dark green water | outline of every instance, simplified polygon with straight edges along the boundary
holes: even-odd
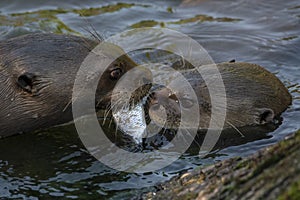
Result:
[[[262,148],[277,142],[289,134],[300,128],[300,103],[299,99],[300,91],[300,2],[296,0],[286,1],[280,0],[266,1],[254,0],[250,1],[242,0],[234,0],[164,1],[78,1],[74,0],[41,2],[36,0],[23,1],[4,0],[0,2],[0,39],[4,40],[22,34],[30,32],[47,32],[80,34],[86,36],[90,35],[85,29],[92,26],[105,37],[131,28],[149,26],[170,28],[183,32],[199,42],[209,53],[216,62],[228,61],[232,59],[260,64],[280,78],[289,89],[294,98],[293,105],[282,115],[283,119],[282,125],[274,131],[241,145],[233,146],[211,153],[209,157],[201,159],[189,152],[179,160],[166,168],[156,172],[144,174],[130,174],[116,171],[105,166],[89,155],[83,147],[73,127],[60,127],[47,132],[34,133],[8,138],[0,141],[0,197],[5,198],[44,199],[57,198],[100,199],[104,198],[121,199],[134,197],[159,182],[165,181],[184,170],[190,169],[234,156],[243,156],[253,153]]]

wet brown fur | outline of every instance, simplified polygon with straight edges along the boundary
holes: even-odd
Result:
[[[89,53],[100,41],[69,35],[43,34],[30,34],[0,42],[0,136],[2,137],[48,127],[64,123],[72,120],[71,104],[72,90],[77,72],[83,60]],[[106,107],[108,103],[110,93],[117,80],[113,80],[109,79],[110,70],[116,67],[122,68],[122,74],[136,66],[136,63],[130,59],[127,55],[124,55],[110,65],[103,74],[98,85],[96,97],[99,101],[95,103],[100,107]]]
[[[231,128],[238,130],[242,127],[260,125],[273,122],[274,118],[280,115],[291,104],[292,98],[288,91],[281,81],[274,75],[258,65],[254,64],[239,62],[226,62],[217,65],[223,80],[225,88],[227,101],[226,114],[226,119],[224,125],[224,129]],[[152,120],[161,126],[168,128],[175,128],[179,126],[180,120],[180,108],[185,109],[184,106],[180,106],[178,99],[189,94],[176,94],[170,95],[172,92],[167,87],[154,92],[148,102],[149,113]],[[211,118],[211,102],[208,88],[203,79],[196,69],[190,69],[180,71],[189,82],[193,88],[198,98],[198,102],[189,102],[199,104],[200,114],[200,120],[198,129],[208,129]],[[213,70],[213,65],[200,66],[201,71],[210,76],[209,81],[213,84],[214,78]],[[162,110],[166,110],[167,117],[163,117]],[[189,124],[184,124],[183,127],[190,128]],[[166,118],[167,122],[164,124]],[[218,118],[212,120],[218,120]]]

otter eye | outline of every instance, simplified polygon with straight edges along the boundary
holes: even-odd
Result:
[[[116,80],[120,78],[122,74],[122,69],[121,68],[117,68],[113,70],[112,70],[110,74],[110,78],[114,80]]]
[[[177,103],[178,100],[176,95],[172,93],[170,93],[168,97],[171,99],[176,101]]]

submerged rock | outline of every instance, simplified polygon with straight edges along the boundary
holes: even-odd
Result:
[[[170,181],[158,186],[158,191],[146,194],[141,198],[146,199],[231,199],[229,200],[238,199],[300,199],[300,141],[300,129],[294,134],[293,134],[283,141],[270,147],[264,149],[249,157],[243,158],[232,158],[201,169],[197,169],[174,178]]]

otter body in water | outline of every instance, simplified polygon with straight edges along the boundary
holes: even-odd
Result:
[[[27,132],[60,124],[65,123],[72,120],[71,103],[73,86],[77,72],[85,58],[100,41],[97,41],[75,36],[67,35],[45,34],[31,34],[0,42],[0,136],[3,137],[23,132]],[[106,107],[109,103],[111,91],[114,87],[119,78],[129,70],[138,65],[124,54],[108,66],[103,73],[98,85],[96,95],[96,103],[98,107]]]
[[[225,88],[227,104],[226,109],[226,116],[224,124],[224,129],[233,128],[237,130],[242,127],[252,126],[264,124],[271,122],[285,110],[291,103],[291,96],[286,88],[276,76],[259,66],[254,64],[246,63],[241,63],[229,62],[227,63],[221,63],[216,65],[222,77]],[[196,112],[188,109],[195,103],[199,104],[200,119],[199,123],[199,127],[192,127],[187,119],[181,126],[187,128],[208,129],[210,120],[219,120],[211,118],[212,105],[208,88],[202,76],[198,73],[197,69],[188,69],[180,71],[193,88],[197,97],[197,103],[189,97],[189,91],[182,91],[173,93],[170,89],[164,88],[154,91],[149,99],[146,108],[152,121],[161,127],[170,128],[178,128],[181,121],[181,111],[186,110],[189,112]],[[213,65],[200,66],[202,72],[206,74],[210,74],[214,78]],[[209,79],[213,85],[213,78]],[[225,95],[223,94],[215,94],[218,95]]]

